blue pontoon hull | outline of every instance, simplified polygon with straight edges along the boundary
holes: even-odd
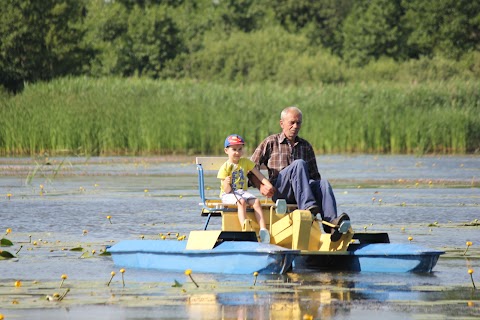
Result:
[[[433,250],[410,244],[372,243],[374,244],[355,245],[351,245],[346,252],[342,252],[330,253],[326,252],[310,253],[302,253],[296,257],[293,263],[293,272],[299,272],[324,271],[330,270],[345,271],[379,272],[412,272],[427,273],[432,271],[443,251]]]
[[[282,274],[291,269],[292,261],[299,251],[286,249],[275,245],[246,241],[226,241],[209,250],[186,250],[186,241],[138,240],[125,240],[107,249],[111,254],[115,264],[123,267],[156,269],[182,272],[190,268],[193,272],[207,273],[248,274],[255,272],[263,274]]]
[[[432,271],[443,251],[437,251],[410,244],[373,243],[369,244],[351,245],[346,252],[309,252],[287,249],[274,245],[248,241],[226,241],[209,250],[186,250],[186,241],[136,240],[126,240],[115,245],[108,250],[112,255],[114,263],[122,267],[137,268],[146,268],[180,272],[190,269],[195,272],[208,273],[243,274],[250,274],[256,272],[263,274],[282,274],[292,270],[296,272],[329,271],[395,272],[414,272],[427,273]]]

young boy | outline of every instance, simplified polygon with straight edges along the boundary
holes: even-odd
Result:
[[[252,205],[254,210],[257,221],[260,227],[260,241],[263,243],[270,243],[270,237],[264,219],[260,202],[255,196],[247,191],[248,185],[247,174],[251,172],[266,185],[271,185],[268,179],[255,167],[255,163],[248,159],[242,157],[244,142],[243,138],[236,134],[232,134],[225,139],[224,150],[228,156],[228,160],[220,167],[217,178],[221,179],[221,190],[220,197],[224,204],[237,204],[238,208],[238,216],[240,224],[243,228],[246,218],[246,213],[247,205]]]

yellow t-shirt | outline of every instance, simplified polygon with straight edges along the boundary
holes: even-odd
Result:
[[[218,171],[217,178],[223,180],[227,177],[231,175],[232,177],[232,188],[234,191],[237,190],[242,189],[246,191],[248,188],[247,175],[255,166],[254,162],[247,158],[240,158],[239,163],[236,165],[228,161],[225,162]],[[221,182],[221,189],[220,196],[224,192],[223,185]]]

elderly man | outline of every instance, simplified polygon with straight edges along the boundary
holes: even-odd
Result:
[[[294,106],[285,108],[281,113],[280,126],[283,132],[267,137],[257,148],[250,159],[259,167],[263,165],[267,166],[270,181],[273,187],[262,184],[254,177],[249,177],[251,181],[260,191],[262,195],[270,197],[275,201],[279,199],[284,199],[289,203],[297,204],[299,209],[310,210],[315,219],[319,212],[323,220],[336,224],[338,223],[336,200],[331,186],[327,180],[321,178],[317,165],[314,151],[311,144],[298,136],[302,123],[302,111],[298,108]],[[328,226],[324,224],[324,230],[329,233],[334,231]],[[341,219],[349,219],[346,214],[342,214]]]

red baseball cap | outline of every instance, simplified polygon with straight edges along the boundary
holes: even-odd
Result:
[[[225,148],[235,145],[244,145],[244,139],[240,136],[236,134],[231,134],[233,135],[229,135],[225,140],[224,145]]]

